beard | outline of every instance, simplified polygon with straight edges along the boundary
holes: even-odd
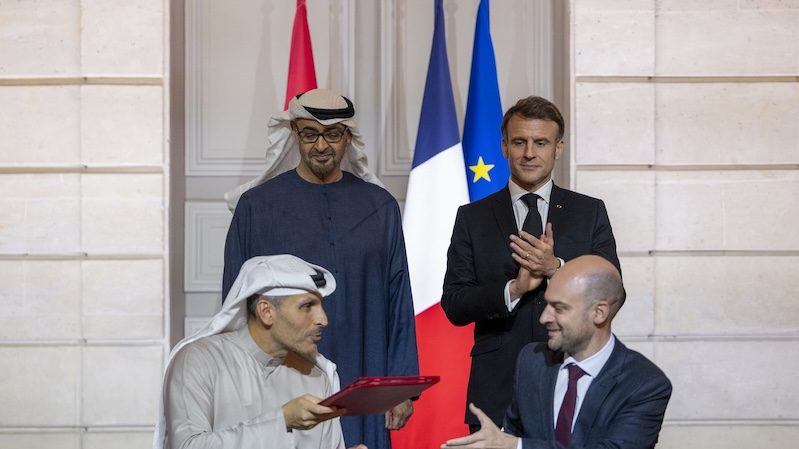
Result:
[[[319,353],[315,345],[313,350],[308,350],[302,351],[296,350],[292,351],[298,356],[304,360],[311,363],[315,363],[316,358]]]
[[[341,159],[336,160],[336,155],[333,150],[319,152],[314,150],[308,154],[308,158],[307,165],[313,174],[320,179],[325,179],[335,171],[339,166]],[[328,161],[323,163],[317,161],[315,157],[320,157],[318,156],[329,157]]]
[[[284,350],[312,363],[315,362],[318,351],[318,341],[314,341],[317,337],[321,337],[322,329],[316,326],[310,327],[305,327],[292,322],[288,320],[279,320],[272,328],[272,339]]]
[[[307,352],[298,352],[290,349],[283,361],[283,364],[288,367],[295,369],[304,374],[310,374],[316,364],[316,353],[313,355]]]
[[[578,353],[586,348],[591,339],[590,334],[573,330],[569,332],[565,332],[563,328],[560,328],[559,331],[554,338],[550,337],[547,342],[547,346],[554,351],[559,351],[571,355]]]
[[[289,351],[306,360],[311,362],[315,362],[318,353],[318,344],[309,342],[310,335],[304,338],[284,343],[284,345]]]

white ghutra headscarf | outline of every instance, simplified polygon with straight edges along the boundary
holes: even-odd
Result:
[[[346,156],[342,161],[341,168],[366,181],[384,187],[379,179],[369,171],[363,138],[355,121],[355,112],[352,102],[345,97],[329,89],[313,89],[292,99],[287,110],[274,114],[268,124],[267,148],[265,159],[265,172],[260,176],[228,192],[224,196],[230,210],[234,210],[241,195],[246,191],[284,172],[296,168],[300,161],[297,137],[290,124],[297,119],[315,120],[325,126],[341,123],[349,129],[352,139],[346,150]]]

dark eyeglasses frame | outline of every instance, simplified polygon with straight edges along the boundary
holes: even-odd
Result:
[[[331,128],[320,133],[316,131],[306,130],[295,130],[298,137],[301,142],[307,144],[315,144],[321,135],[327,143],[339,143],[344,137],[349,130],[348,128]]]

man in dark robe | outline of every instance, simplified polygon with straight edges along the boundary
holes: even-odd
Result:
[[[266,172],[261,178],[240,188],[241,194],[227,235],[222,296],[227,294],[243,262],[254,256],[287,253],[328,268],[338,280],[338,287],[325,306],[330,323],[318,350],[336,364],[343,386],[360,376],[418,375],[418,363],[413,308],[399,208],[396,201],[368,171],[361,137],[354,120],[354,107],[347,98],[325,89],[315,89],[292,99],[288,110],[275,115],[270,122]],[[408,400],[386,412],[385,416],[342,417],[345,442],[363,442],[371,449],[390,448],[388,430],[402,428],[414,409]],[[231,192],[229,201],[235,202],[236,192]],[[342,170],[342,163],[353,172]]]

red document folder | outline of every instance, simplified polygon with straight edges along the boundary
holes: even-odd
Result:
[[[439,376],[394,376],[392,377],[360,377],[333,395],[321,401],[320,405],[342,407],[347,409],[346,416],[357,415],[363,415],[382,414],[396,405],[406,400],[417,396],[423,391],[439,381]]]

